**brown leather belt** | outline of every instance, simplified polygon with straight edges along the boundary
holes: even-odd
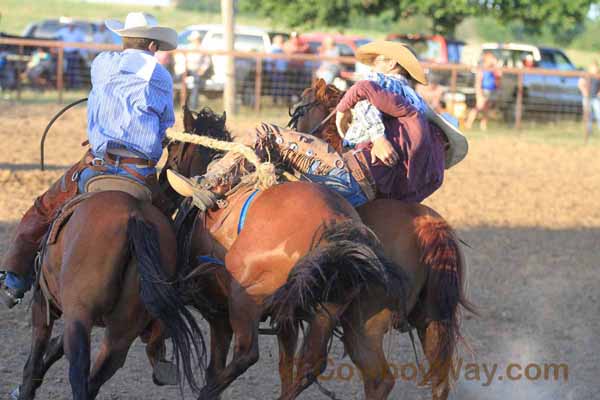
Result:
[[[348,151],[343,154],[343,157],[346,164],[352,175],[369,201],[375,199],[376,195],[376,189],[375,182],[371,173],[365,156],[362,151]]]
[[[155,167],[157,163],[151,160],[140,158],[119,156],[108,153],[105,153],[103,158],[94,158],[89,162],[90,168],[100,171],[106,171],[104,165],[108,164],[122,169],[137,179],[144,183],[148,182],[148,177],[144,176],[128,166],[129,165],[133,165],[143,167]]]

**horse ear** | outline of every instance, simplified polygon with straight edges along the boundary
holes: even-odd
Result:
[[[183,107],[183,115],[184,131],[186,132],[193,133],[194,118],[191,112],[186,103]]]
[[[318,99],[322,99],[326,98],[327,85],[325,81],[322,79],[318,79],[315,84],[315,97]]]

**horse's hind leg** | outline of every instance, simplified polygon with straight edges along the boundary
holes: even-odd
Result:
[[[297,366],[296,378],[293,385],[290,390],[280,396],[280,400],[291,400],[296,398],[303,391],[316,381],[317,377],[324,371],[327,365],[328,345],[338,321],[331,316],[336,315],[336,307],[328,305],[328,312],[319,312],[309,324],[308,332],[304,339]]]
[[[354,363],[361,372],[364,384],[365,398],[368,400],[383,400],[388,398],[389,394],[393,388],[395,382],[383,350],[383,339],[390,326],[390,316],[388,311],[384,310],[370,318],[366,323],[362,323],[361,317],[357,315],[350,320],[343,323],[344,331],[343,340],[346,351]]]
[[[283,395],[291,389],[294,379],[294,360],[298,339],[298,331],[295,329],[285,329],[285,328],[278,332],[279,356],[279,371],[281,382],[281,395]]]
[[[203,388],[200,394],[199,399],[203,400],[216,399],[234,380],[245,372],[250,367],[258,361],[259,355],[259,346],[258,341],[261,310],[260,306],[246,293],[245,289],[238,286],[231,293],[231,298],[229,306],[231,327],[235,336],[234,353],[231,362],[213,379]]]
[[[210,355],[210,361],[206,373],[207,386],[210,386],[215,383],[218,375],[225,369],[233,332],[227,315],[222,318],[212,318],[208,320],[210,325],[211,339],[210,344],[211,348]]]
[[[89,313],[82,310],[65,310],[64,317],[65,322],[64,333],[64,347],[66,356],[69,361],[69,378],[74,400],[88,400],[88,382],[90,366],[90,336],[92,324],[92,320]]]
[[[56,360],[45,361],[44,358],[53,327],[54,322],[52,318],[47,322],[46,304],[39,290],[34,293],[34,301],[32,307],[32,339],[31,352],[23,370],[23,379],[22,384],[19,389],[19,399],[27,400],[35,398],[35,392],[41,384],[44,376],[48,369]]]
[[[420,321],[416,325],[418,334],[425,354],[429,362],[429,370],[425,378],[426,382],[431,384],[433,400],[445,400],[449,397],[450,384],[449,379],[451,370],[453,363],[452,357],[454,352],[454,339],[448,337],[448,332],[445,326],[439,322],[435,321],[430,321],[426,322]]]

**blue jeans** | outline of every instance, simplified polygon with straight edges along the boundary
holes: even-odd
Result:
[[[306,175],[312,182],[322,184],[336,192],[346,199],[353,207],[357,207],[367,203],[368,200],[357,181],[354,179],[349,170],[341,168],[335,168],[330,171],[328,175],[317,175],[313,173],[320,165],[319,161],[314,161]]]
[[[105,171],[97,171],[90,168],[84,169],[80,174],[78,180],[78,188],[80,193],[83,193],[85,190],[86,183],[92,178],[96,176],[105,175],[116,175],[128,177],[133,179],[140,183],[145,184],[145,182],[139,180],[139,179],[123,169],[116,166],[106,164],[104,165]],[[137,166],[128,164],[127,168],[131,169],[144,176],[156,173],[156,169],[153,167],[137,167]]]
[[[600,130],[600,98],[598,97],[593,97],[589,102],[590,108],[589,112],[588,125],[588,129],[590,133],[592,131],[593,121],[596,120],[596,122]]]

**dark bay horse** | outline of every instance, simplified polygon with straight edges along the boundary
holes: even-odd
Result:
[[[19,399],[32,399],[51,365],[65,354],[69,361],[69,378],[74,400],[95,399],[101,387],[124,363],[131,344],[138,335],[152,338],[153,343],[148,350],[149,357],[155,361],[161,348],[163,333],[171,337],[177,363],[193,389],[198,389],[193,373],[197,362],[202,362],[204,354],[202,334],[192,315],[186,308],[173,284],[177,267],[175,234],[170,221],[161,211],[148,202],[142,202],[124,192],[107,191],[94,194],[81,202],[59,232],[54,243],[46,247],[41,267],[40,283],[46,288],[43,292],[39,286],[34,291],[32,310],[33,334],[31,352],[23,372],[23,381],[19,389]],[[106,327],[100,350],[90,373],[90,334],[93,326]],[[62,315],[64,322],[64,335],[50,340],[54,321]]]
[[[386,255],[409,276],[411,283],[407,304],[409,324],[416,328],[425,354],[429,362],[429,370],[424,380],[431,383],[433,399],[447,399],[450,386],[450,374],[460,334],[460,315],[461,307],[474,313],[474,308],[466,299],[463,288],[466,273],[459,240],[450,225],[435,211],[423,204],[407,203],[389,199],[377,199],[357,209],[363,222],[375,232],[383,245]],[[380,323],[366,324],[367,319],[354,321],[355,330],[344,330],[344,342],[346,350],[366,377],[374,371],[390,371],[380,345],[389,326],[396,325],[395,315],[383,301],[372,296],[363,299],[363,307],[372,310],[372,318]],[[290,123],[297,131],[310,132],[326,118],[341,99],[343,92],[319,79],[312,87],[304,91],[301,102],[294,110]],[[377,375],[386,379],[365,379],[365,391],[368,399],[384,399],[392,389],[394,382],[388,372]],[[330,119],[317,130],[315,134],[328,142],[339,152],[342,148],[342,140],[337,131],[334,119]]]
[[[253,190],[229,197],[225,208],[207,213],[193,231],[190,240],[189,262],[193,266],[203,263],[198,259],[208,259],[209,267],[196,269],[189,280],[190,292],[199,292],[215,304],[212,309],[202,300],[198,308],[211,324],[211,360],[207,374],[207,385],[200,394],[202,399],[216,398],[234,380],[258,360],[259,322],[269,315],[279,321],[280,372],[282,379],[282,399],[292,399],[313,382],[326,366],[328,345],[338,321],[354,298],[366,291],[372,291],[396,305],[403,303],[402,289],[407,283],[382,256],[377,239],[361,222],[355,210],[340,196],[319,185],[303,182],[295,182],[278,185],[257,193],[248,210],[241,231],[239,225],[241,212]],[[189,176],[203,174],[212,156],[210,148],[173,141],[168,147],[169,157],[161,181],[165,179],[167,170],[172,169]],[[218,119],[209,111],[203,110],[195,119],[189,110],[184,111],[185,130],[224,139],[217,131],[224,128],[224,118]],[[297,366],[297,379],[294,375],[294,360],[300,319],[308,320],[309,324]],[[233,360],[225,366],[231,337],[235,336]],[[194,293],[190,293],[191,303],[194,304]],[[224,260],[224,266],[219,266],[218,259]]]

